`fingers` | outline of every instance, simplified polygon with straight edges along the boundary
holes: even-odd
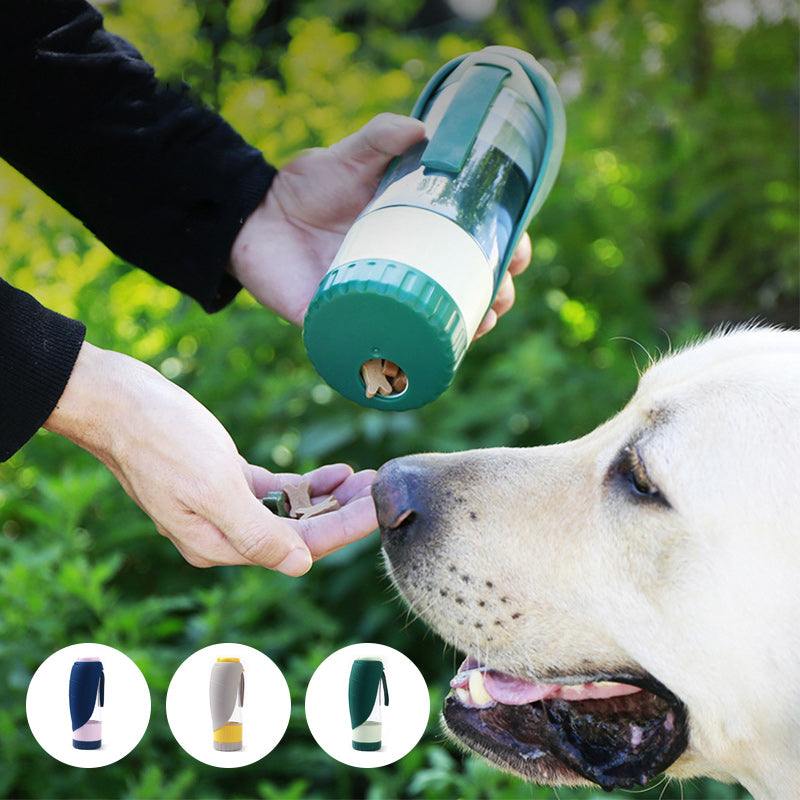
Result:
[[[356,473],[346,464],[325,465],[302,476],[292,473],[272,473],[261,467],[248,464],[241,459],[242,475],[220,491],[216,485],[205,501],[196,504],[180,519],[158,527],[160,532],[171,540],[189,563],[201,567],[216,565],[251,564],[270,568],[292,576],[300,576],[309,570],[313,561],[369,534],[377,528],[376,514],[370,491],[375,472],[367,469]],[[341,506],[340,510],[306,520],[281,519],[273,514],[258,500],[269,492],[282,489],[287,483],[295,484],[304,478],[309,480],[311,496],[316,500],[333,494]]]
[[[410,147],[423,139],[425,135],[425,126],[420,120],[395,114],[382,113],[372,119],[358,131],[328,148],[343,160],[358,163],[376,171],[382,172],[391,158],[404,152]]]
[[[492,307],[498,318],[507,312],[513,306],[515,298],[515,290],[512,276],[507,272],[504,276],[494,300]]]
[[[472,340],[476,341],[489,332],[496,326],[498,318],[497,314],[491,307],[481,322]]]
[[[504,276],[492,306],[477,329],[474,340],[479,339],[495,327],[500,316],[507,312],[513,305],[515,298],[515,291],[512,276],[507,272]]]
[[[513,306],[515,299],[515,292],[513,277],[522,273],[528,268],[532,255],[532,247],[530,237],[526,231],[521,238],[515,249],[492,305],[476,331],[473,341],[479,339],[495,327],[499,318]]]
[[[296,485],[303,479],[309,480],[309,490],[312,498],[319,498],[333,494],[342,505],[359,496],[368,494],[375,474],[375,470],[363,470],[355,474],[351,466],[344,464],[335,464],[320,467],[304,475],[293,473],[272,473],[264,468],[256,465],[246,465],[251,474],[253,491],[259,499],[269,492],[282,490],[287,484]]]
[[[206,518],[229,543],[236,552],[248,563],[255,564],[276,570],[292,576],[302,575],[311,567],[312,559],[307,546],[294,529],[285,521],[272,514],[252,493],[243,479],[237,491],[227,490],[224,502],[207,511]],[[208,552],[204,542],[203,554],[208,558]]]
[[[351,475],[339,485],[331,489],[329,493],[333,493],[337,500],[343,506],[363,497],[371,497],[371,488],[376,472],[375,470],[363,470]],[[314,485],[312,482],[312,491],[314,491]]]
[[[365,537],[377,528],[377,518],[371,495],[371,488],[375,470],[365,470],[355,473],[347,464],[324,465],[302,476],[294,473],[282,473],[274,474],[259,466],[247,465],[253,477],[253,485],[256,496],[260,497],[271,491],[281,490],[287,483],[296,484],[303,479],[309,479],[310,493],[314,500],[333,494],[341,506],[339,510],[305,520],[279,520],[284,525],[289,526],[296,531],[307,546],[315,560],[331,553],[352,542]],[[254,554],[248,551],[247,557],[252,560]],[[241,554],[242,550],[237,545],[237,551]],[[279,566],[280,571],[287,571]]]
[[[304,478],[309,480],[312,496],[330,494],[353,473],[353,469],[347,464],[335,464],[320,467],[304,475],[293,473],[273,473],[262,467],[255,465],[246,465],[252,477],[254,494],[259,497],[263,497],[269,492],[282,490],[286,484],[296,485]]]
[[[529,234],[525,232],[516,246],[508,267],[507,274],[514,276],[518,275],[525,271],[528,267],[532,257],[532,244]]]
[[[377,529],[378,525],[375,508],[372,498],[367,494],[350,501],[338,511],[305,520],[298,520],[295,524],[315,560],[324,557],[346,545],[365,537]]]

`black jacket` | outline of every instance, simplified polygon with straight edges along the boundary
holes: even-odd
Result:
[[[116,254],[197,300],[209,312],[228,304],[240,287],[226,271],[232,244],[242,224],[264,196],[276,171],[221,118],[188,96],[185,87],[171,88],[156,80],[153,69],[128,42],[104,30],[102,15],[83,0],[6,0],[0,4],[0,155],[78,218]],[[0,280],[0,461],[19,449],[47,419],[67,383],[85,332],[83,325],[46,309],[29,296]]]

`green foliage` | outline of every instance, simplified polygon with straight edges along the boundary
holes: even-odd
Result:
[[[547,61],[567,101],[568,147],[556,187],[532,227],[534,262],[517,284],[517,304],[492,334],[473,345],[449,392],[422,410],[393,415],[359,408],[335,395],[312,370],[296,331],[243,296],[212,318],[174,291],[123,265],[77,223],[4,165],[0,165],[0,259],[6,276],[46,304],[87,323],[89,341],[145,360],[182,385],[219,417],[248,459],[274,469],[305,470],[333,460],[374,468],[389,458],[412,451],[546,443],[583,434],[620,407],[636,385],[636,363],[647,359],[632,339],[651,352],[680,343],[722,320],[798,322],[797,23],[790,15],[737,27],[718,14],[719,3],[603,0],[580,14],[566,6],[550,17],[539,3],[503,3],[483,22],[429,20],[420,0],[371,5],[362,0],[299,0],[291,5],[254,0],[124,0],[106,6],[109,28],[133,40],[167,80],[186,80],[274,162],[282,165],[300,148],[330,144],[382,110],[408,111],[425,80],[446,59],[489,42],[521,46]],[[194,569],[186,564],[99,464],[64,441],[43,431],[0,469],[0,666],[7,681],[0,712],[3,743],[0,795],[20,797],[287,797],[553,798],[551,789],[528,786],[446,746],[434,718],[418,748],[390,768],[360,771],[337,764],[316,747],[305,726],[302,694],[314,669],[329,653],[352,642],[375,641],[396,647],[417,662],[432,690],[432,708],[439,708],[457,658],[392,600],[374,535],[322,561],[301,581],[252,568]],[[24,718],[25,689],[35,668],[55,649],[84,640],[116,646],[137,662],[151,685],[152,723],[139,747],[119,764],[99,770],[74,770],[50,761],[27,733]],[[279,747],[258,764],[238,770],[216,770],[195,762],[176,745],[165,723],[164,698],[171,674],[188,654],[216,641],[238,641],[262,649],[284,670],[295,702],[288,732]],[[740,789],[708,782],[652,787],[641,797],[746,797]],[[593,790],[559,791],[560,798],[600,798]]]

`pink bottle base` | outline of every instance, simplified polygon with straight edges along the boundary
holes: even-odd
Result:
[[[102,737],[102,721],[90,720],[72,733],[73,741],[84,742],[91,742],[100,741]]]

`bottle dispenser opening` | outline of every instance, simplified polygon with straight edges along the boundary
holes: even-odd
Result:
[[[362,364],[360,370],[360,376],[364,386],[364,393],[367,400],[376,397],[396,398],[402,396],[408,389],[409,384],[407,375],[403,369],[393,362],[386,359],[370,358]]]

